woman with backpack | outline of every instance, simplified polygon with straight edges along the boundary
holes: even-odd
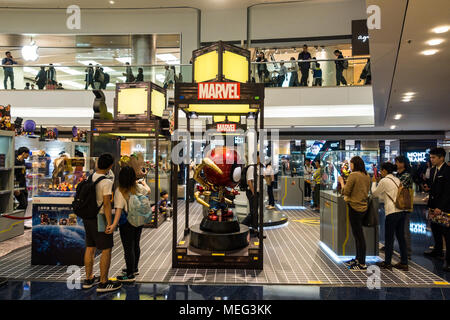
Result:
[[[400,179],[394,176],[393,173],[396,169],[395,165],[389,162],[381,164],[381,174],[382,178],[378,184],[378,186],[375,176],[372,181],[372,193],[373,197],[383,197],[386,218],[385,221],[385,261],[376,263],[378,267],[385,269],[392,270],[392,267],[405,271],[408,271],[408,260],[407,247],[405,237],[405,226],[406,212],[396,207],[396,197],[401,183]],[[396,235],[400,248],[401,262],[394,265],[391,264],[394,242],[394,235]]]
[[[339,175],[338,179],[342,187],[342,193],[348,206],[350,224],[355,241],[356,253],[355,259],[353,259],[345,263],[351,271],[367,270],[366,261],[366,245],[363,230],[363,221],[364,217],[367,213],[368,207],[368,196],[370,188],[370,177],[366,171],[364,162],[360,156],[354,156],[350,161],[350,166],[351,172],[346,181],[344,181],[343,177]]]
[[[119,186],[116,190],[114,199],[115,217],[112,225],[108,227],[108,232],[113,232],[119,224],[120,235],[124,251],[126,266],[122,275],[117,277],[117,280],[121,282],[135,282],[135,276],[138,275],[138,266],[140,255],[140,240],[143,226],[133,226],[128,220],[127,214],[129,207],[130,197],[134,195],[150,195],[150,188],[143,182],[137,182],[137,177],[134,169],[129,166],[125,166],[120,170],[119,177]],[[151,212],[151,206],[147,209]]]

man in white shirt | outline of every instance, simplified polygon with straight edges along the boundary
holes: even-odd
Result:
[[[97,292],[108,292],[120,289],[122,285],[118,282],[113,282],[108,280],[108,276],[110,265],[112,248],[114,244],[113,239],[113,234],[109,232],[98,232],[98,219],[84,219],[83,222],[85,230],[86,236],[85,240],[86,244],[86,248],[84,260],[86,275],[86,279],[83,284],[83,289],[88,289],[98,284]],[[107,228],[112,225],[112,207],[111,202],[112,196],[113,180],[109,179],[111,170],[114,163],[114,159],[111,154],[101,154],[97,162],[97,169],[92,177],[92,183],[101,178],[103,179],[95,185],[97,205],[100,207],[99,214],[103,214],[105,217]],[[100,278],[93,275],[93,267],[96,249],[101,250],[100,267]]]
[[[408,271],[408,254],[405,233],[405,229],[404,225],[406,220],[406,215],[408,213],[396,207],[395,202],[401,181],[396,177],[393,174],[396,168],[394,164],[387,162],[381,165],[381,172],[382,178],[378,184],[375,176],[373,177],[372,188],[371,188],[373,197],[383,198],[384,202],[384,209],[386,217],[385,224],[385,261],[377,263],[378,267],[390,270],[394,267],[400,270]],[[394,235],[396,236],[399,244],[401,258],[401,262],[394,265],[391,264],[394,245]]]
[[[258,225],[258,206],[260,178],[260,171],[261,165],[260,161],[259,152],[257,154],[257,164],[249,165],[247,171],[246,176],[248,187],[246,191],[246,195],[249,202],[250,208],[250,212],[241,223],[247,226],[252,227],[252,233],[256,232]],[[257,169],[257,180],[255,186],[254,180],[255,166]]]

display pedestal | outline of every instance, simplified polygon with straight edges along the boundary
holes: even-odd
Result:
[[[231,251],[244,248],[249,245],[249,228],[235,221],[225,222],[218,222],[210,221],[207,219],[203,219],[202,223],[195,225],[190,228],[190,245],[198,249],[212,251]],[[212,229],[216,232],[208,231]]]
[[[264,215],[264,228],[269,227],[279,226],[287,223],[288,221],[287,215],[277,210],[265,210]]]

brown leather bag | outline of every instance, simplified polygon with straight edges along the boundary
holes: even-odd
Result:
[[[393,200],[395,199],[391,199],[394,203],[396,208],[406,211],[412,209],[412,204],[413,204],[411,196],[411,194],[408,188],[404,188],[403,184],[401,182],[399,186],[398,186],[393,179],[389,178],[390,180],[394,182],[398,189],[395,201]]]

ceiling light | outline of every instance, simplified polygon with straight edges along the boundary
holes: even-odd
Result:
[[[393,125],[391,126],[390,127],[391,131],[392,130],[396,128],[396,127],[397,126]]]
[[[424,55],[433,55],[439,51],[436,49],[428,49],[430,50],[425,50],[421,52]]]
[[[401,119],[402,115],[403,114],[396,114],[394,117],[395,120],[397,120]]]
[[[27,61],[36,61],[39,57],[38,52],[37,54],[38,47],[35,42],[36,41],[30,41],[32,42],[28,45],[24,46],[23,47],[21,51],[23,59]]]
[[[432,39],[426,42],[426,43],[431,46],[442,44],[441,43],[445,40],[441,39]]]
[[[404,102],[409,102],[412,100],[409,98],[405,98],[401,100]]]
[[[414,93],[416,92],[407,92],[403,94],[406,96],[410,96],[410,97],[416,94]]]
[[[447,32],[450,28],[450,26],[441,26],[437,27],[431,30],[435,33],[443,33]]]
[[[109,1],[110,4],[114,4],[115,2],[116,1],[111,1],[113,0]]]

